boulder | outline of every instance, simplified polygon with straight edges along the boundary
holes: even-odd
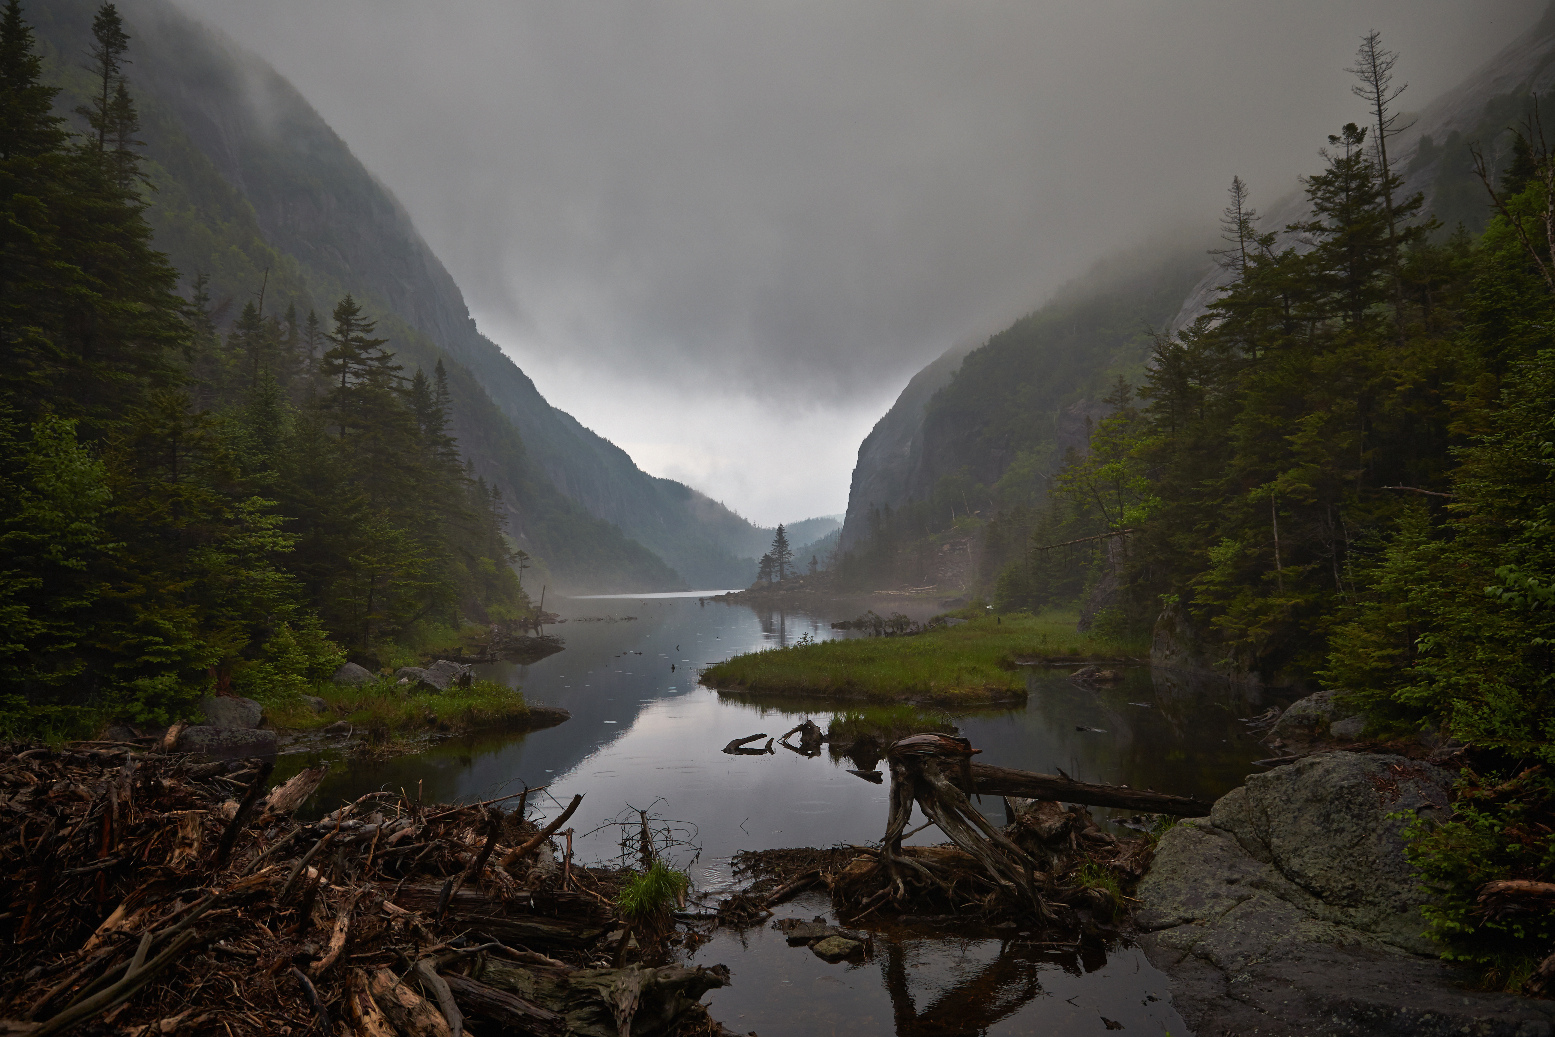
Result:
[[[326,700],[320,697],[305,694],[300,696],[302,700],[314,713],[325,713],[328,709],[328,704]]]
[[[259,703],[251,699],[225,696],[214,696],[203,699],[201,706],[207,725],[212,727],[226,729],[250,729],[257,728],[262,720],[263,708]]]
[[[1431,765],[1397,756],[1330,751],[1255,776],[1216,802],[1209,817],[1181,821],[1162,837],[1150,872],[1139,885],[1136,919],[1148,957],[1173,978],[1174,1004],[1199,1033],[1252,1032],[1268,1035],[1398,1033],[1550,1034],[1555,1005],[1467,990],[1473,977],[1435,958],[1420,910],[1426,899],[1403,855],[1402,815],[1447,816],[1451,775]]]
[[[395,671],[393,676],[397,683],[413,689],[419,688],[439,691],[443,688],[430,677],[427,670],[421,667],[405,666]]]
[[[1336,691],[1325,690],[1311,694],[1293,703],[1282,712],[1269,731],[1267,742],[1293,748],[1303,748],[1331,739],[1356,740],[1365,729],[1365,720],[1342,708],[1336,704]]]
[[[1329,736],[1337,741],[1354,741],[1362,737],[1366,731],[1367,723],[1366,718],[1358,716],[1336,721],[1332,721],[1329,725]]]
[[[470,666],[448,660],[439,660],[426,667],[402,667],[394,673],[396,681],[407,684],[411,687],[440,692],[448,690],[452,686],[468,685],[473,672]]]
[[[440,659],[425,668],[429,678],[443,681],[441,687],[444,691],[450,686],[467,686],[473,678],[472,668],[468,665],[444,659]]]
[[[274,731],[258,729],[226,728],[207,725],[193,725],[183,729],[175,747],[178,752],[203,755],[218,760],[273,756],[277,750],[277,737]]]
[[[375,678],[371,671],[360,665],[352,662],[347,662],[337,669],[332,678],[334,683],[339,684],[357,686],[371,683]]]

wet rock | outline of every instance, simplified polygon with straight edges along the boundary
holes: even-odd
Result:
[[[263,707],[253,699],[222,696],[214,696],[203,699],[201,706],[207,725],[212,727],[230,729],[250,729],[257,728],[263,716]]]
[[[816,955],[829,962],[834,962],[842,960],[862,951],[863,946],[860,942],[840,936],[830,936],[813,943],[810,948]]]
[[[222,728],[206,725],[191,725],[179,734],[176,751],[186,753],[205,755],[214,759],[232,759],[275,755],[277,748],[277,737],[274,731],[256,729]]]
[[[344,736],[350,734],[353,726],[349,721],[341,720],[326,726],[322,731],[327,735],[335,735]]]
[[[354,686],[358,686],[370,683],[375,679],[373,674],[363,666],[352,662],[346,662],[332,676],[333,683]]]
[[[301,695],[302,700],[314,713],[323,713],[328,711],[328,704],[326,700],[318,696],[306,695]]]
[[[1404,757],[1333,752],[1314,755],[1249,780],[1216,803],[1210,817],[1181,821],[1162,837],[1151,870],[1139,886],[1136,922],[1146,933],[1141,942],[1152,961],[1174,979],[1174,1002],[1189,1024],[1199,1033],[1257,1032],[1265,1035],[1401,1033],[1548,1034],[1555,1006],[1466,990],[1468,976],[1434,957],[1419,909],[1426,900],[1403,857],[1400,812],[1442,817],[1448,812],[1448,773]]]
[[[774,927],[783,932],[790,946],[806,945],[827,938],[836,932],[835,928],[820,919],[810,922],[793,919],[782,919],[774,922]]]

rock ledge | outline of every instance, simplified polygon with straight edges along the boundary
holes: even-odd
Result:
[[[1402,757],[1332,751],[1254,777],[1216,802],[1210,817],[1181,821],[1162,838],[1153,867],[1139,887],[1141,942],[1152,961],[1172,977],[1176,1007],[1200,1037],[1240,1034],[1279,1035],[1473,1034],[1477,1037],[1543,1037],[1555,1031],[1555,1004],[1467,990],[1465,973],[1436,958],[1424,936],[1420,905],[1426,901],[1404,862],[1400,813],[1446,814],[1450,777],[1438,768]]]

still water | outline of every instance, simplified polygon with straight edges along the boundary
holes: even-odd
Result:
[[[710,600],[713,590],[698,593],[565,599],[555,606],[565,621],[546,630],[565,639],[566,650],[531,665],[491,664],[482,675],[522,689],[529,701],[564,707],[573,718],[558,727],[522,735],[460,738],[413,756],[337,768],[314,802],[323,810],[375,788],[417,789],[426,801],[470,800],[550,784],[539,813],[552,815],[577,792],[586,796],[572,822],[581,859],[607,861],[618,853],[618,830],[607,823],[640,809],[671,822],[685,842],[678,859],[704,890],[729,884],[729,858],[739,850],[873,841],[884,831],[888,790],[847,773],[848,759],[805,758],[779,747],[774,755],[725,755],[724,744],[759,732],[778,737],[808,715],[824,729],[837,705],[784,699],[742,700],[697,685],[701,668],[740,652],[844,635],[828,624],[862,609],[838,605],[838,615],[766,612]],[[696,962],[725,962],[734,972],[734,984],[707,997],[715,1015],[734,1031],[762,1034],[1103,1034],[1121,1024],[1128,1033],[1188,1033],[1166,999],[1166,981],[1137,950],[1125,946],[1090,955],[987,938],[901,929],[876,934],[877,954],[862,965],[829,965],[770,930],[720,934],[696,953]],[[956,716],[953,721],[987,763],[1214,798],[1242,782],[1250,761],[1263,754],[1238,720],[1265,707],[1256,701],[1153,683],[1147,670],[1135,669],[1120,684],[1097,691],[1075,685],[1063,672],[1033,671],[1026,706]],[[827,912],[823,899],[786,904],[779,916],[808,917]],[[942,841],[931,828],[911,841]],[[983,807],[1002,821],[997,799]]]

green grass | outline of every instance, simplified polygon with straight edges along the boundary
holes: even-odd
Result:
[[[655,859],[647,871],[633,876],[620,890],[617,897],[617,904],[623,916],[634,922],[649,921],[660,915],[665,915],[682,901],[689,886],[689,876],[668,867],[661,861]]]
[[[846,639],[738,655],[703,671],[701,682],[717,689],[767,693],[800,694],[883,703],[909,701],[941,703],[950,706],[1016,699],[1025,695],[1025,670],[1015,664],[1017,659],[1142,656],[1148,647],[1140,643],[1075,632],[1073,614],[1047,613],[1040,616],[1019,613],[974,619],[960,625],[913,636]]]
[[[343,719],[367,733],[384,737],[428,730],[471,730],[521,720],[530,713],[522,693],[491,681],[476,680],[467,688],[454,687],[443,693],[420,691],[407,693],[389,680],[383,680],[370,684],[350,687],[321,681],[311,693],[326,700],[327,708],[323,713],[316,712],[298,696],[289,696],[273,701],[263,701],[268,720],[278,729],[306,730],[319,728]]]

